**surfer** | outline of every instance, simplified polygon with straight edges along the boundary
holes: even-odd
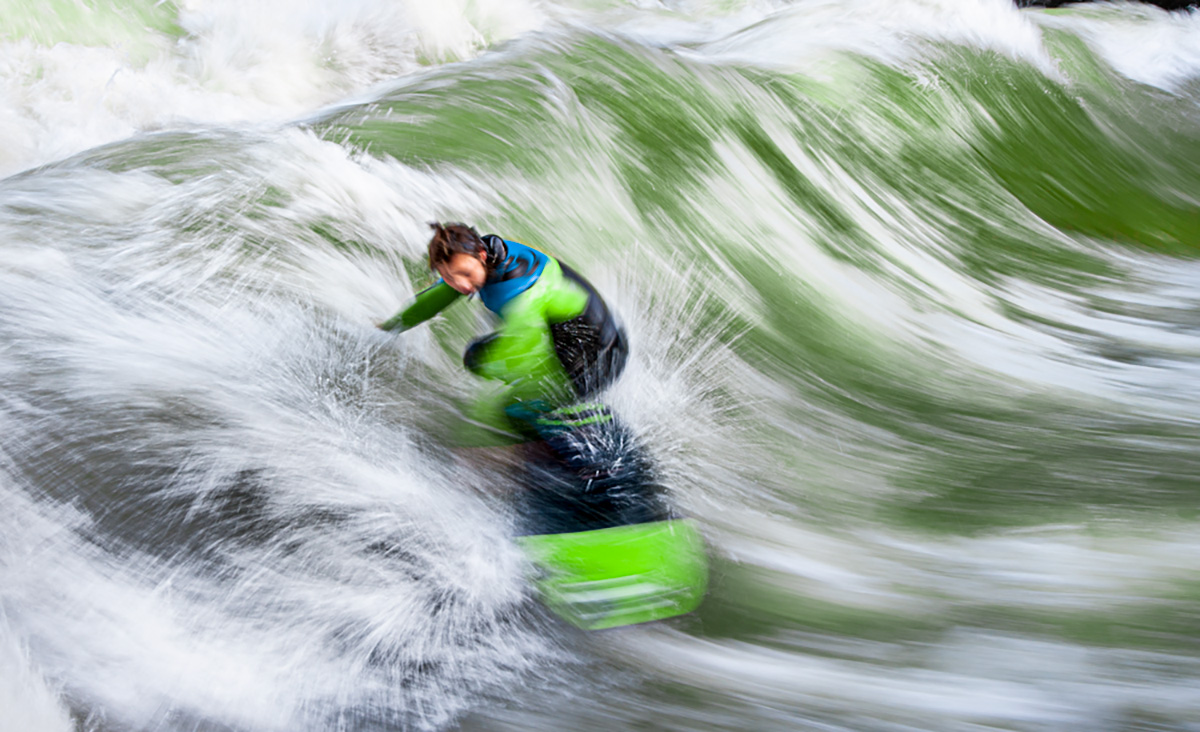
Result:
[[[501,328],[470,343],[462,357],[467,370],[491,381],[492,389],[481,392],[471,408],[471,420],[507,434],[527,445],[523,458],[526,484],[539,489],[525,499],[541,525],[575,525],[628,520],[630,512],[650,511],[646,496],[654,490],[647,458],[608,407],[591,399],[619,377],[628,357],[627,338],[616,317],[593,286],[566,264],[530,246],[492,234],[481,237],[475,229],[462,223],[435,223],[428,247],[429,266],[441,276],[436,283],[417,294],[413,302],[378,327],[400,333],[430,319],[461,297],[477,297],[502,320]]]
[[[612,420],[611,412],[602,405],[585,401],[612,383],[624,369],[628,353],[624,331],[595,288],[567,265],[532,247],[491,234],[482,236],[473,228],[461,223],[435,223],[428,247],[429,266],[441,276],[438,282],[417,294],[413,302],[378,327],[400,333],[430,319],[463,296],[476,296],[503,321],[501,329],[473,341],[464,352],[464,364],[471,372],[505,385],[476,409],[476,416],[493,425],[500,413],[512,430],[526,438],[551,439],[566,427]]]
[[[472,341],[462,358],[467,369],[502,386],[476,405],[477,417],[500,416],[510,431],[525,439],[523,490],[518,500],[523,548],[540,568],[538,591],[551,610],[581,628],[598,629],[656,620],[692,611],[699,604],[707,584],[707,567],[699,534],[689,520],[676,520],[664,500],[649,457],[607,407],[591,399],[621,376],[628,354],[626,335],[610,309],[592,285],[562,262],[532,247],[494,235],[480,236],[475,229],[460,223],[436,223],[428,246],[429,266],[441,276],[437,283],[417,294],[413,302],[378,327],[400,333],[432,318],[459,298],[477,296],[503,323],[497,331]]]
[[[503,323],[497,331],[471,341],[462,358],[467,369],[497,385],[476,400],[471,415],[473,421],[501,429],[527,445],[523,460],[528,491],[524,507],[539,532],[569,531],[662,519],[666,512],[649,458],[608,407],[593,398],[621,375],[628,357],[627,338],[615,315],[592,285],[567,265],[532,247],[493,234],[480,236],[474,228],[460,223],[435,223],[428,247],[429,264],[441,277],[379,328],[400,333],[428,320],[460,298],[477,296]]]

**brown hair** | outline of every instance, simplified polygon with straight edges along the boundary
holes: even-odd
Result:
[[[475,255],[486,249],[478,233],[474,228],[461,223],[448,223],[444,224],[435,222],[428,225],[433,229],[434,234],[428,245],[429,265],[431,269],[435,268],[444,263],[448,263],[454,254],[461,253]]]

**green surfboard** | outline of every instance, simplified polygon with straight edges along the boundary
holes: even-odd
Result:
[[[579,628],[597,630],[659,620],[688,613],[698,607],[707,589],[708,563],[702,539],[692,519],[673,519],[568,533],[519,536],[518,541],[537,570],[534,583],[544,603],[556,614]]]

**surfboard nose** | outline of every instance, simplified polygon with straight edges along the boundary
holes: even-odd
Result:
[[[543,601],[553,612],[574,625],[585,630],[596,630],[659,620],[685,614],[696,609],[704,597],[708,580],[708,563],[702,539],[692,519],[674,519],[579,532],[522,536],[518,540],[535,568],[534,583]]]

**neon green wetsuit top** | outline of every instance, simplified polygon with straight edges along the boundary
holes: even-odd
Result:
[[[485,306],[503,320],[502,328],[470,345],[463,361],[476,374],[504,384],[477,401],[471,416],[489,426],[512,426],[498,419],[501,414],[516,422],[520,432],[534,417],[569,405],[611,383],[623,368],[626,352],[623,332],[594,288],[575,272],[541,251],[491,234],[482,238],[488,254],[488,277],[478,293]],[[441,280],[418,294],[413,303],[379,326],[385,330],[403,332],[433,317],[463,296]]]

